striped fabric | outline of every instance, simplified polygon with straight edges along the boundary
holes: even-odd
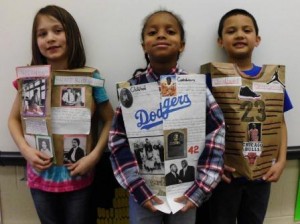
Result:
[[[212,191],[220,181],[223,170],[223,161],[225,129],[224,117],[218,105],[209,90],[207,88],[206,99],[207,106],[206,111],[206,142],[204,150],[199,159],[197,168],[198,174],[197,178],[192,186],[186,191],[185,195],[198,206],[210,196]],[[115,110],[115,115],[109,137],[109,147],[111,151],[111,160],[115,176],[122,187],[128,190],[139,204],[143,204],[147,200],[153,197],[153,194],[146,184],[143,178],[138,173],[138,165],[136,160],[130,149],[123,120],[122,111],[120,107]],[[159,76],[154,74],[152,68],[148,66],[146,70],[137,75],[129,81],[132,85],[159,81]],[[168,74],[174,74],[183,75],[188,74],[177,66]]]

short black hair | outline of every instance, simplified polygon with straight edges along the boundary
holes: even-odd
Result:
[[[79,138],[73,138],[72,142],[73,141],[76,141],[78,145],[80,145],[80,141]]]
[[[170,170],[172,166],[176,166],[177,168],[176,164],[172,163],[171,165],[170,163]]]
[[[247,11],[243,9],[237,9],[239,8],[231,10],[224,14],[220,20],[218,28],[218,35],[220,39],[222,36],[222,32],[224,27],[224,23],[226,19],[232,16],[237,15],[243,15],[248,17],[252,20],[256,33],[257,36],[259,32],[259,30],[256,19],[255,19],[253,15]]]

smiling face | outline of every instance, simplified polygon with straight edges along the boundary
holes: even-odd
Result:
[[[149,17],[145,25],[143,33],[143,41],[142,45],[145,53],[149,55],[150,63],[171,63],[176,65],[178,58],[179,54],[184,50],[185,43],[182,39],[179,23],[174,16],[169,13],[165,12],[158,12]]]
[[[224,21],[224,25],[222,31],[221,36],[218,40],[219,45],[223,47],[227,53],[229,62],[234,62],[237,58],[238,60],[245,59],[251,59],[252,53],[254,48],[258,46],[260,42],[260,36],[257,35],[253,22],[250,17],[243,15],[234,15],[229,17]]]
[[[48,64],[52,65],[59,64],[63,67],[67,67],[67,50],[66,35],[64,29],[62,25],[58,20],[51,16],[47,15],[39,15],[38,18],[37,28],[36,32],[37,42],[38,47],[41,53],[46,59]]]

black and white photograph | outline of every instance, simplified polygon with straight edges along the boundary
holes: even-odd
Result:
[[[46,96],[46,79],[38,78],[36,79],[27,79],[23,80],[22,85],[22,96],[23,100],[22,105],[23,116],[45,116],[45,112],[46,110],[45,106]]]
[[[190,182],[195,180],[195,167],[188,164],[188,161],[186,159],[182,159],[184,160],[181,160],[181,166],[179,172],[179,176],[180,180],[184,183],[185,182]]]
[[[187,142],[186,138],[187,134],[187,130],[185,129],[179,129],[177,130],[170,130],[164,131],[165,140],[166,148],[166,160],[169,160],[182,158],[186,158],[187,154]]]
[[[36,142],[39,151],[48,156],[51,158],[54,156],[52,144],[51,137],[49,136],[36,136],[36,140],[37,144]]]
[[[160,137],[144,137],[135,139],[133,144],[131,147],[133,150],[141,173],[146,174],[163,174],[164,172],[164,147],[162,143],[163,142],[163,138],[162,136]]]
[[[66,87],[68,88],[63,87],[62,89],[61,87],[61,106],[74,107],[84,107],[85,105],[85,88],[83,87],[76,87],[70,88],[72,87]]]
[[[76,162],[86,155],[86,136],[84,135],[69,136],[68,134],[68,136],[64,136],[64,163],[66,164],[70,163],[74,163]]]
[[[131,90],[126,89],[128,88],[123,88],[122,90],[121,88],[120,95],[120,101],[123,106],[127,108],[130,108],[133,102],[133,97],[130,91]]]
[[[182,179],[181,181],[179,174],[179,169],[180,165],[179,165],[178,161],[171,161],[166,163],[166,174],[165,178],[166,186],[168,186],[182,183]]]

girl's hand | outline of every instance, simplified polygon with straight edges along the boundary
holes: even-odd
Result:
[[[8,126],[11,134],[16,144],[20,150],[21,153],[29,164],[36,170],[40,172],[41,171],[48,169],[52,164],[52,158],[42,153],[36,149],[29,146],[24,137],[23,129],[21,123],[22,125],[20,114],[20,107],[21,105],[19,99],[19,94],[16,94],[16,95],[9,117],[8,122]]]
[[[196,208],[196,205],[185,196],[183,194],[183,196],[176,198],[173,200],[179,203],[183,203],[186,205],[179,211],[183,212],[186,212],[191,209]]]
[[[83,157],[75,163],[72,163],[66,164],[67,167],[70,172],[70,175],[73,176],[79,175],[83,175],[87,173],[92,170],[95,166],[98,160],[94,159],[92,155],[93,154],[89,154],[89,155]]]
[[[232,173],[235,172],[235,168],[225,165],[224,166],[224,173],[222,175],[222,180],[227,183],[230,183],[232,178]]]
[[[31,147],[27,147],[26,152],[25,154],[24,152],[24,156],[27,161],[36,171],[40,172],[45,170],[49,168],[52,164],[52,158],[39,151],[38,150]]]
[[[143,205],[143,207],[151,211],[152,212],[156,212],[157,210],[154,206],[154,204],[163,204],[164,202],[156,196],[153,196],[152,198],[146,201]]]
[[[263,176],[263,180],[267,181],[268,182],[277,182],[279,179],[282,173],[285,166],[285,161],[283,162],[279,162],[279,161],[277,162],[272,166],[271,167],[267,173]]]

